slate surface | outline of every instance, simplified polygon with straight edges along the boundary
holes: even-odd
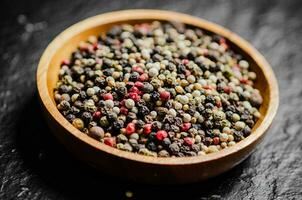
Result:
[[[302,120],[302,54],[302,42],[301,38],[302,30],[302,5],[301,1],[197,1],[122,1],[85,1],[77,0],[29,1],[5,0],[0,2],[0,145],[0,199],[91,199],[95,196],[99,199],[124,199],[126,191],[132,191],[135,199],[161,199],[165,197],[174,199],[302,199],[302,136],[301,132]],[[213,21],[230,29],[247,39],[267,58],[276,74],[279,84],[281,101],[278,114],[265,140],[247,160],[229,172],[203,183],[177,186],[154,186],[130,183],[115,178],[100,174],[73,159],[57,142],[49,132],[43,120],[38,106],[35,85],[35,73],[39,58],[47,45],[58,33],[74,23],[87,17],[109,11],[129,8],[154,8],[175,10],[187,13]]]

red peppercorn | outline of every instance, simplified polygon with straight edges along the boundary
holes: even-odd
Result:
[[[148,74],[144,73],[139,76],[139,81],[143,82],[148,80]]]
[[[111,93],[105,93],[107,94],[103,94],[103,99],[106,100],[113,100],[113,97]]]
[[[237,64],[233,66],[232,69],[234,71],[240,72],[240,68],[238,64]]]
[[[228,49],[229,46],[225,43],[223,43],[220,44],[225,50]]]
[[[79,46],[79,48],[81,51],[85,51],[89,50],[88,47],[88,45],[84,43],[84,44]]]
[[[144,70],[139,66],[133,66],[132,69],[133,72],[138,72],[140,74],[144,73]]]
[[[122,99],[120,102],[121,107],[122,106],[125,106],[125,103],[126,99]]]
[[[187,65],[189,62],[189,60],[187,59],[183,59],[182,62],[182,64]]]
[[[126,115],[128,114],[128,109],[124,106],[123,105],[120,109],[120,113]]]
[[[144,24],[136,25],[135,24],[135,29],[139,30],[139,31],[145,35],[150,31],[150,25],[146,23],[142,23]]]
[[[202,55],[207,56],[209,52],[208,49],[202,49],[201,52]]]
[[[134,85],[135,87],[139,88],[143,88],[144,84],[142,82],[138,81],[136,81]]]
[[[191,127],[191,123],[187,122],[188,123],[183,123],[181,127],[181,131],[188,131]]]
[[[220,141],[219,137],[214,137],[213,139],[213,143],[214,145],[218,145]]]
[[[96,50],[100,48],[100,45],[98,43],[94,43],[93,46],[93,50]]]
[[[246,78],[240,78],[240,82],[243,84],[247,84],[248,83],[248,79]]]
[[[225,38],[220,38],[219,41],[220,44],[226,43],[226,42]]]
[[[99,111],[97,111],[93,113],[93,119],[96,120],[100,119],[101,115],[101,112]]]
[[[191,75],[191,72],[189,70],[185,70],[185,76],[187,76]]]
[[[161,141],[168,136],[167,132],[163,130],[159,130],[161,131],[157,131],[156,136],[156,138],[160,141]]]
[[[192,138],[188,137],[186,137],[182,140],[184,140],[184,144],[188,146],[192,146],[194,142]]]
[[[162,101],[168,101],[170,98],[170,92],[166,91],[164,91],[160,93],[160,97]]]
[[[116,143],[115,138],[111,137],[106,137],[108,138],[104,138],[104,143],[107,145],[112,147],[115,146]]]
[[[139,94],[132,92],[131,92],[128,94],[129,98],[130,98],[136,102],[137,102],[141,99],[140,98]]]
[[[95,58],[96,63],[102,65],[103,65],[103,60],[97,57],[98,58]]]
[[[131,123],[128,124],[126,128],[126,134],[129,135],[135,132],[136,131],[135,124],[131,122]]]
[[[229,94],[229,92],[230,94],[232,90],[230,86],[225,86],[223,89],[225,93]]]
[[[141,94],[141,91],[135,86],[133,86],[129,91],[130,93],[134,93]]]
[[[70,63],[71,62],[67,59],[64,59],[61,64],[62,65],[69,65]]]
[[[148,134],[147,135],[151,133],[152,131],[152,124],[145,124],[144,127],[143,132],[144,130],[144,134]]]
[[[216,105],[219,109],[222,105],[221,101],[217,101],[216,104]]]
[[[209,89],[212,90],[212,87],[210,85],[206,85],[202,87],[205,89]]]

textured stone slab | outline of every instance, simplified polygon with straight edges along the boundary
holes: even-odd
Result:
[[[139,199],[160,199],[164,197],[180,199],[302,199],[302,136],[301,132],[302,122],[302,58],[301,54],[302,50],[302,5],[300,1],[238,1],[168,1],[164,0],[158,1],[96,1],[67,0],[59,1],[23,1],[11,0],[1,1],[0,10],[0,135],[0,199],[82,199],[96,196],[108,199],[125,197],[125,191],[132,191],[134,196]],[[98,173],[75,160],[60,146],[50,133],[42,118],[38,105],[35,89],[35,72],[39,58],[44,49],[54,36],[72,24],[84,18],[108,11],[129,8],[154,8],[176,10],[207,19],[220,24],[234,31],[252,43],[267,59],[273,67],[279,82],[281,100],[278,114],[265,140],[247,160],[232,170],[220,176],[203,183],[178,186],[153,186],[130,183]]]

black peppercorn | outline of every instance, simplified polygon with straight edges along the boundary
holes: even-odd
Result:
[[[138,80],[139,76],[139,73],[138,72],[135,72],[131,73],[129,80],[134,82]]]
[[[121,96],[121,98],[125,96],[127,92],[127,88],[125,87],[120,87],[116,89],[116,93],[120,98]]]
[[[234,140],[237,142],[242,140],[243,139],[244,139],[243,133],[240,131],[234,131],[233,137],[234,135]]]
[[[103,74],[106,76],[112,76],[112,72],[113,73],[111,68],[108,68],[103,70]]]
[[[157,131],[161,129],[162,127],[162,123],[158,121],[154,121],[152,124],[152,129],[153,131]]]
[[[153,85],[147,82],[145,82],[142,90],[144,91],[142,92],[148,93],[152,92],[154,89]]]
[[[157,147],[155,143],[154,142],[151,142],[147,143],[146,147],[150,150],[152,151],[156,151],[157,149]]]
[[[177,67],[177,73],[181,74],[185,73],[186,68],[183,64],[179,64]]]
[[[90,112],[83,112],[81,117],[85,124],[90,124],[88,123],[92,120],[92,116]]]
[[[137,118],[136,114],[132,112],[129,112],[126,119],[128,123],[129,122],[130,122]]]
[[[113,122],[117,119],[117,114],[113,112],[108,112],[106,116],[107,116],[108,121],[112,123]]]
[[[118,36],[122,33],[122,30],[120,26],[114,26],[105,34],[108,36],[112,38],[114,38]]]
[[[85,91],[81,91],[79,94],[79,97],[83,100],[85,100],[87,96],[86,92]]]
[[[249,126],[245,126],[245,127],[242,132],[243,132],[244,137],[246,137],[250,135],[251,133],[251,128]]]
[[[144,124],[145,124],[144,121],[139,119],[138,121],[137,119],[136,128],[139,129],[143,128]]]
[[[225,113],[227,118],[230,119],[232,119],[233,112],[231,111],[226,111]]]
[[[76,118],[75,115],[71,114],[68,114],[66,117],[66,119],[70,122],[71,122]]]
[[[63,94],[64,93],[68,93],[66,94],[70,93],[71,89],[71,88],[66,85],[64,85],[64,84],[59,87],[59,92]]]
[[[164,138],[162,142],[162,144],[166,147],[167,147],[171,144],[171,140],[168,138]]]
[[[143,106],[141,108],[140,106],[139,113],[138,113],[140,116],[144,116],[149,114],[150,112],[151,111],[147,108],[149,107]]]
[[[96,77],[94,82],[96,86],[102,87],[100,88],[106,87],[107,83],[105,79],[100,77]]]
[[[161,95],[157,92],[155,91],[151,93],[150,97],[152,101],[156,101],[159,100],[160,96]]]
[[[118,133],[119,133],[120,129],[124,127],[124,122],[120,120],[116,120],[118,121],[114,121],[112,125],[112,130]]]

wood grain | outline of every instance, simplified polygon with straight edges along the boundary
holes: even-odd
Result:
[[[275,76],[269,65],[261,55],[249,44],[234,33],[210,22],[187,15],[170,11],[150,10],[127,10],[113,12],[92,17],[76,24],[67,29],[59,35],[52,41],[43,54],[39,63],[37,74],[37,86],[42,106],[44,110],[46,120],[55,135],[67,148],[72,153],[82,160],[92,165],[97,168],[135,181],[153,183],[184,183],[200,181],[215,176],[232,168],[244,160],[261,140],[272,121],[276,113],[279,101],[278,86]],[[69,57],[76,48],[80,41],[86,40],[91,35],[98,35],[104,32],[114,25],[125,23],[136,23],[152,21],[154,20],[167,21],[175,21],[198,27],[209,32],[218,34],[224,36],[232,46],[245,55],[251,64],[251,68],[257,73],[258,77],[257,81],[255,85],[260,91],[264,100],[260,110],[262,116],[256,123],[251,135],[234,146],[223,150],[219,152],[201,156],[178,158],[156,158],[130,153],[113,148],[99,142],[82,133],[71,125],[59,112],[56,107],[52,94],[58,78],[58,73],[61,61]]]

